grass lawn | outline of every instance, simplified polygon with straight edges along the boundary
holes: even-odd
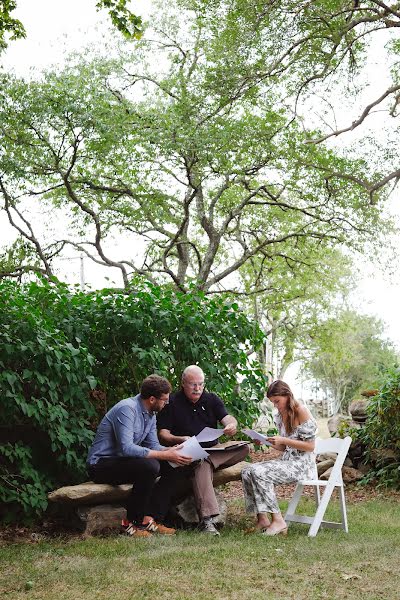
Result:
[[[298,600],[355,598],[359,600],[374,599],[394,600],[400,598],[398,575],[400,566],[400,513],[398,501],[395,497],[348,503],[349,535],[340,530],[321,530],[315,538],[307,538],[307,526],[292,523],[287,537],[280,536],[269,538],[259,535],[244,535],[243,531],[252,521],[245,515],[242,500],[231,500],[229,521],[219,538],[191,532],[183,532],[173,536],[154,536],[150,539],[134,540],[117,535],[80,540],[76,538],[2,544],[0,548],[0,597],[5,599],[76,600],[137,600],[141,599],[196,600],[231,599],[245,600],[294,599]],[[338,518],[338,506],[334,502],[327,516],[332,519]]]

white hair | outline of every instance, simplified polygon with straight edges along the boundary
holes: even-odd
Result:
[[[187,367],[183,370],[182,377],[182,381],[186,380],[187,375],[192,374],[201,375],[204,379],[204,373],[202,369],[199,366],[195,365],[191,365]]]

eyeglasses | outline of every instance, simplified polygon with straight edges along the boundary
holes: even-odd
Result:
[[[204,388],[205,384],[205,382],[197,383],[192,383],[184,382],[184,385],[192,389],[193,389],[200,388],[198,389]]]

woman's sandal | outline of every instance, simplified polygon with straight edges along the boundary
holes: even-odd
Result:
[[[264,529],[261,534],[268,536],[283,535],[287,535],[288,528],[286,524],[285,526],[282,527],[277,529],[271,529],[271,527],[264,528]]]
[[[245,535],[256,533],[263,533],[267,530],[268,526],[262,527],[252,526],[254,527],[247,528],[244,532]]]

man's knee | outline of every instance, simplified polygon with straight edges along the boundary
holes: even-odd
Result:
[[[145,459],[142,465],[142,469],[143,475],[154,479],[158,477],[160,472],[160,464],[158,460],[156,459]]]

